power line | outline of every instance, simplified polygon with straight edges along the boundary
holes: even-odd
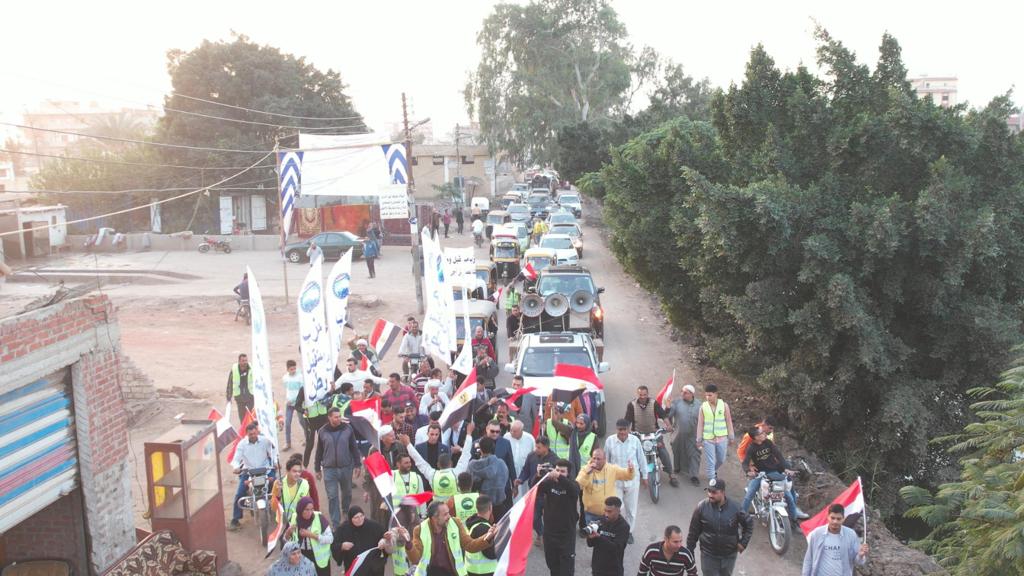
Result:
[[[244,111],[293,119],[306,120],[327,120],[331,121],[350,120],[362,120],[362,116],[338,117],[316,117],[292,115],[248,108],[244,107],[191,96],[178,92],[174,92],[171,97],[176,96],[191,100],[202,102]]]
[[[0,148],[0,153],[15,154],[63,160],[122,165],[159,167],[185,169],[204,170],[237,170],[245,168],[244,166],[195,166],[153,163],[122,161],[94,158],[55,155],[4,149]]]
[[[278,128],[304,130],[328,130],[357,129],[364,130],[367,126],[362,120],[356,124],[335,126],[309,126],[285,125],[263,122],[231,118],[205,114],[198,112],[188,111],[164,106],[162,110],[177,113],[196,116],[209,119],[219,120],[254,125],[258,125]]]
[[[53,223],[33,229],[43,228],[50,229],[55,227],[81,223],[118,215],[162,204],[190,196],[205,192],[227,182],[256,167],[264,160],[272,155],[275,151],[270,151],[250,166],[209,186],[205,186],[173,197],[156,201],[141,205],[105,214],[83,218],[62,223]],[[12,231],[0,233],[0,237],[16,235],[22,233],[21,229]]]
[[[275,150],[246,150],[195,146],[121,138],[88,134],[83,133],[36,127],[7,122],[0,122],[1,125],[22,129],[54,133],[72,135],[81,137],[135,144],[203,151],[254,154],[266,154],[265,158],[275,152]],[[368,148],[385,144],[395,144],[399,142],[384,141],[369,144],[361,144],[337,146],[332,146],[319,148],[299,149],[305,152],[330,151],[334,150]]]

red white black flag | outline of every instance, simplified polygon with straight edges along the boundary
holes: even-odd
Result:
[[[539,482],[525,496],[515,503],[512,507],[496,525],[497,529],[494,540],[494,547],[497,560],[497,566],[494,572],[494,576],[521,576],[525,574],[533,537],[532,527]]]
[[[392,470],[383,456],[379,451],[375,451],[367,456],[364,460],[364,465],[367,471],[370,475],[376,487],[379,494],[384,501],[390,502],[390,497],[394,490],[394,482]]]
[[[469,419],[471,403],[476,396],[476,373],[474,368],[469,373],[463,383],[455,393],[446,406],[439,420],[440,427],[444,430],[460,424]]]
[[[355,576],[366,561],[370,554],[376,553],[380,554],[380,548],[370,548],[357,556],[356,558],[351,561],[345,573],[345,576]]]
[[[813,517],[802,522],[800,526],[806,538],[816,528],[827,525],[828,521],[828,509],[833,504],[840,504],[844,506],[845,510],[844,524],[848,526],[854,525],[860,521],[865,512],[865,506],[860,477],[851,485]]]
[[[352,400],[349,405],[351,411],[349,420],[350,424],[356,432],[359,437],[369,442],[371,446],[379,446],[379,430],[382,424],[380,416],[381,406],[381,397],[376,396],[368,400],[362,401]]]
[[[383,358],[394,343],[402,334],[402,329],[395,324],[383,319],[378,319],[375,323],[369,338],[369,344],[377,353],[378,358]]]
[[[667,409],[671,403],[672,392],[674,388],[675,371],[674,369],[671,376],[659,393],[655,399],[662,408]]]

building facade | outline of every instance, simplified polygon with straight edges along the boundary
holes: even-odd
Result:
[[[412,170],[416,185],[417,198],[435,198],[440,194],[435,187],[455,181],[459,177],[463,178],[463,187],[466,204],[474,196],[494,197],[494,176],[488,173],[487,166],[492,158],[486,145],[468,144],[425,144],[413,146]]]
[[[957,88],[958,78],[950,76],[935,77],[924,76],[910,79],[912,87],[919,97],[924,98],[929,98],[937,106],[948,108],[957,105]]]

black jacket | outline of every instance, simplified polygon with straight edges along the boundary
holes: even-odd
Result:
[[[577,528],[579,488],[575,481],[563,476],[553,481],[545,479],[540,482],[539,491],[545,498],[543,509],[544,532],[543,533],[545,540],[551,538],[558,542],[568,538],[574,545],[576,537],[575,532]]]
[[[318,430],[317,437],[314,471],[321,472],[323,468],[340,468],[345,467],[354,468],[361,465],[361,456],[352,427],[343,422],[338,428],[332,428],[328,423]]]
[[[752,442],[747,448],[746,457],[742,463],[742,468],[745,473],[751,463],[758,472],[775,472],[782,473],[790,466],[781,451],[774,443],[766,439],[759,445]]]
[[[477,539],[487,533],[491,526],[488,520],[475,513],[467,519],[465,525],[470,536]],[[485,557],[492,560],[496,559],[496,551],[493,545],[483,550],[482,553]]]
[[[604,519],[599,524],[599,535],[594,538],[587,538],[587,545],[594,548],[592,560],[592,569],[594,576],[623,576],[623,558],[630,534],[630,526],[621,515],[614,523]]]
[[[739,508],[738,501],[727,498],[721,507],[713,505],[708,499],[702,500],[692,515],[687,540],[687,549],[694,551],[699,538],[701,552],[715,557],[724,558],[738,553],[737,544],[742,544],[746,549],[752,536],[754,520]]]

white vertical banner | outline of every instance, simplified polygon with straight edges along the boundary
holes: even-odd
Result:
[[[454,349],[453,344],[457,338],[452,312],[454,305],[451,288],[446,279],[446,262],[439,243],[431,235],[428,227],[423,227],[421,234],[421,244],[423,248],[425,294],[427,301],[427,306],[423,324],[424,345],[427,351],[447,364],[451,363],[450,351]]]
[[[267,330],[266,315],[257,281],[251,269],[247,267],[250,303],[252,348],[250,378],[251,390],[254,396],[254,409],[261,434],[271,441],[276,462],[278,455],[278,431],[276,417],[276,408],[273,398],[273,384]]]
[[[347,309],[350,291],[352,255],[352,249],[349,249],[336,263],[332,268],[326,283],[326,301],[327,323],[331,349],[330,364],[332,368],[338,365],[338,361],[343,343],[343,336],[344,326],[347,320]]]
[[[300,335],[300,346],[304,383],[305,401],[306,407],[325,397],[328,393],[333,374],[333,368],[330,364],[331,360],[331,347],[330,334],[325,323],[326,313],[322,274],[322,257],[315,260],[308,273],[300,290],[297,303]]]

